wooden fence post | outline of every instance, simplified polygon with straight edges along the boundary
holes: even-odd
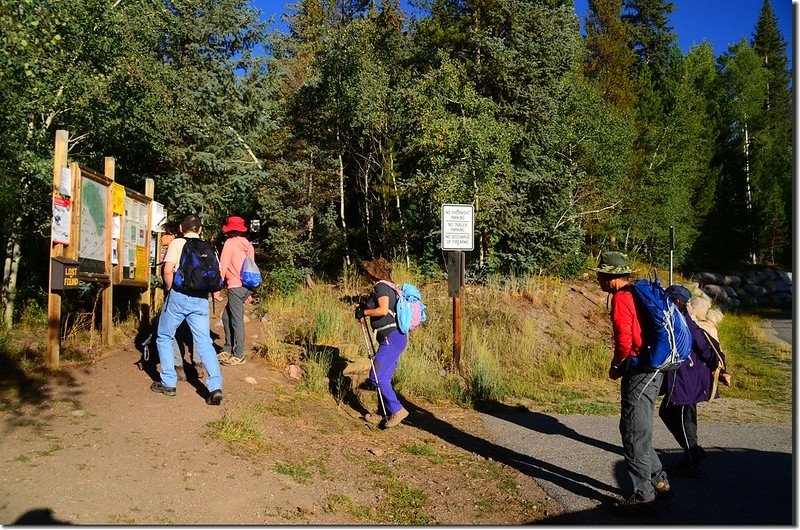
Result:
[[[64,244],[53,244],[51,231],[50,258],[48,281],[48,331],[47,354],[47,365],[53,369],[59,365],[61,338],[61,294],[53,292],[51,282],[53,263],[53,258],[64,256]],[[58,195],[62,168],[67,166],[68,160],[68,144],[69,132],[64,130],[56,130],[53,163],[53,190],[51,196],[51,209],[53,199]]]

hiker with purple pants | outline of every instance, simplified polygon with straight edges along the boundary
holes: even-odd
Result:
[[[378,412],[365,414],[364,418],[368,423],[381,424],[385,428],[391,428],[401,423],[409,414],[399,401],[391,383],[401,355],[408,343],[408,336],[401,333],[397,328],[395,313],[397,294],[393,288],[385,282],[391,282],[391,263],[380,257],[374,260],[360,262],[363,270],[374,286],[366,302],[362,302],[355,308],[355,317],[358,321],[370,316],[370,324],[379,346],[373,360],[374,369],[370,371],[370,380],[374,386],[380,390],[379,397]]]
[[[719,365],[719,360],[702,331],[688,313],[686,307],[691,297],[691,293],[686,287],[679,285],[670,285],[666,292],[684,316],[692,336],[692,349],[690,355],[677,370],[668,372],[664,380],[662,391],[664,395],[659,411],[659,416],[684,451],[684,457],[672,472],[674,475],[695,478],[700,477],[700,465],[707,452],[698,444],[697,429],[697,403],[710,400],[712,391],[714,374]],[[730,375],[722,371],[720,378],[726,386],[730,384]]]

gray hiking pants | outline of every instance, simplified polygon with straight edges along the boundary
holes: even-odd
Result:
[[[656,399],[662,382],[663,373],[640,372],[630,367],[621,380],[621,415],[619,427],[622,439],[624,456],[627,470],[632,482],[634,493],[638,493],[645,500],[655,499],[655,484],[665,476],[661,462],[653,447],[654,412]]]
[[[222,321],[225,338],[225,343],[223,347],[223,351],[227,351],[240,359],[244,357],[245,327],[244,318],[244,300],[250,294],[250,290],[245,287],[235,287],[227,290],[227,303],[222,314]]]

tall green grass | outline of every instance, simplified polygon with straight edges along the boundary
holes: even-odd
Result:
[[[455,367],[453,356],[452,304],[445,283],[424,283],[415,271],[398,266],[393,275],[397,283],[412,282],[419,286],[428,309],[428,321],[413,331],[394,377],[395,388],[410,399],[420,398],[430,402],[451,402],[467,406],[528,400],[542,410],[600,413],[616,412],[618,405],[618,383],[607,378],[608,363],[612,353],[609,344],[585,341],[558,319],[567,302],[564,281],[541,275],[518,277],[489,277],[484,287],[468,286],[462,296],[462,349],[460,367]],[[267,299],[265,311],[272,318],[265,325],[265,334],[268,338],[265,355],[279,363],[289,361],[279,353],[290,344],[300,346],[305,377],[302,387],[316,393],[329,392],[333,350],[321,346],[351,345],[352,350],[366,355],[361,329],[352,314],[354,301],[370,291],[371,286],[351,269],[343,273],[336,286],[317,284],[286,295]],[[757,320],[731,315],[724,320],[720,331],[733,359],[732,369],[737,371],[738,381],[727,395],[770,401],[770,382],[788,375],[787,363],[757,334]],[[548,327],[541,323],[543,315],[556,315]]]
[[[720,344],[726,355],[727,369],[732,375],[732,386],[723,390],[724,396],[754,400],[766,405],[782,405],[791,404],[792,374],[792,363],[791,348],[766,341],[760,325],[761,318],[752,315],[731,313],[725,316],[718,328]]]

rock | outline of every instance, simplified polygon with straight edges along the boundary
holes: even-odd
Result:
[[[720,307],[727,310],[734,309],[741,307],[741,302],[736,298],[730,298],[726,301],[721,303]]]
[[[723,286],[723,287],[729,299],[730,298],[736,298],[737,294],[733,287],[731,287],[727,285]]]
[[[258,384],[258,381],[254,378],[250,376],[248,376],[244,378],[244,381],[250,384],[254,384],[252,385]]]
[[[778,280],[787,283],[788,285],[792,285],[792,274],[791,272],[781,271],[777,271]]]
[[[709,272],[701,272],[693,274],[693,279],[701,285],[707,285],[716,283],[716,274]]]
[[[702,289],[712,300],[718,303],[721,301],[727,301],[728,297],[727,293],[724,288],[718,285],[707,285]]]
[[[762,287],[766,290],[766,294],[772,294],[776,292],[776,288],[777,284],[775,280],[766,280],[762,283]]]
[[[724,285],[729,286],[734,288],[738,288],[741,284],[742,280],[739,276],[731,275],[725,275],[724,278]]]
[[[369,372],[371,367],[371,363],[369,359],[365,357],[363,357],[348,363],[341,373],[346,376],[355,374]]]
[[[385,453],[385,451],[379,448],[371,448],[367,451],[377,457],[382,457]]]
[[[744,285],[744,289],[751,297],[756,298],[760,297],[768,293],[765,288],[759,285],[749,284]]]
[[[781,279],[782,280],[776,280],[775,283],[775,292],[787,292],[791,293],[792,289],[791,283],[789,283]]]
[[[779,292],[774,294],[770,298],[771,303],[774,305],[780,306],[789,305],[792,303],[792,297],[791,293],[785,292]]]
[[[750,284],[756,284],[758,283],[755,271],[748,271],[745,275],[745,283]]]
[[[303,371],[301,367],[295,364],[291,364],[286,367],[285,371],[285,375],[289,378],[295,380],[302,380],[303,375]]]

